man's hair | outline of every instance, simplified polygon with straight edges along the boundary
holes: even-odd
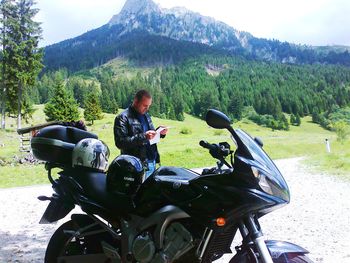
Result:
[[[141,101],[143,97],[150,98],[152,98],[151,94],[146,90],[143,89],[138,91],[137,92],[135,95],[134,99],[137,101]]]

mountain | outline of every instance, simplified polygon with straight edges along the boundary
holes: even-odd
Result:
[[[49,46],[45,47],[44,63],[47,70],[53,70],[64,67],[71,71],[87,69],[101,65],[116,57],[125,57],[142,65],[176,63],[188,58],[204,54],[242,55],[250,59],[296,64],[310,64],[314,63],[329,64],[338,64],[350,66],[350,55],[348,49],[301,46],[275,40],[270,40],[257,38],[246,32],[239,31],[222,22],[216,20],[182,8],[165,9],[160,7],[151,0],[127,0],[120,13],[112,17],[106,25],[74,38]]]
[[[187,41],[204,44],[212,46],[218,46],[225,47],[229,49],[240,49],[251,35],[247,33],[238,31],[223,23],[212,18],[203,16],[180,7],[169,9],[163,9],[159,7],[151,0],[128,0],[119,14],[112,17],[108,24],[112,26],[118,24],[124,27],[122,34],[126,34],[136,29],[146,31],[151,34],[167,37],[178,40]]]

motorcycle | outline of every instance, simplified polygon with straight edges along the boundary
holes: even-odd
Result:
[[[140,262],[144,263],[187,262],[213,262],[227,253],[231,253],[231,243],[239,231],[243,241],[236,247],[230,263],[254,262],[259,263],[289,263],[312,262],[306,255],[310,252],[299,246],[285,241],[265,240],[259,222],[259,218],[289,203],[290,199],[289,187],[276,166],[263,149],[263,145],[260,139],[251,137],[242,130],[232,128],[230,119],[220,111],[212,109],[207,112],[206,123],[214,129],[227,129],[236,147],[235,152],[227,142],[212,144],[205,141],[199,142],[217,160],[217,167],[205,169],[200,173],[184,168],[164,166],[159,168],[144,181],[141,173],[130,174],[130,162],[128,167],[122,166],[122,161],[129,160],[119,156],[109,166],[107,173],[72,165],[72,153],[77,144],[87,138],[97,139],[97,135],[71,127],[51,126],[41,129],[32,140],[33,154],[38,158],[47,162],[48,177],[55,193],[50,197],[43,196],[37,197],[43,201],[50,201],[40,223],[52,223],[64,218],[77,204],[82,210],[83,214],[73,214],[70,220],[60,226],[52,236],[46,250],[45,263],[62,262],[113,262],[117,263]],[[51,172],[52,168],[60,168],[58,179],[53,179]],[[141,171],[134,164],[131,168]],[[111,180],[117,173],[116,181]]]

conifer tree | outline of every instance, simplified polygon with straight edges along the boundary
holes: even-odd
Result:
[[[282,112],[281,117],[279,121],[281,122],[281,129],[285,130],[289,130],[289,124],[287,119],[283,113]]]
[[[319,112],[317,108],[316,107],[313,109],[312,116],[312,122],[317,123],[319,123],[321,118]]]
[[[41,36],[41,32],[40,23],[34,21],[34,18],[38,11],[38,9],[33,8],[34,3],[33,0],[21,0],[17,1],[9,0],[4,0],[1,2],[2,28],[1,32],[2,50],[3,50],[2,59],[2,128],[5,124],[4,119],[6,111],[17,117],[17,128],[21,128],[22,110],[23,103],[27,110],[29,101],[23,101],[28,97],[24,96],[27,88],[34,85],[36,78],[42,67],[41,61],[42,57],[42,52],[38,47],[38,43]]]
[[[300,126],[301,124],[301,119],[299,115],[300,114],[296,114],[295,123],[296,126]]]
[[[33,0],[20,0],[17,4],[19,25],[19,29],[17,41],[18,48],[17,53],[18,61],[16,78],[18,78],[17,95],[17,128],[21,128],[22,109],[22,105],[25,97],[23,95],[24,91],[29,87],[34,85],[36,79],[43,66],[41,62],[42,58],[42,53],[38,46],[42,31],[39,23],[34,21],[34,16],[38,13],[39,9],[33,8],[34,2]]]
[[[8,111],[9,94],[12,94],[12,90],[14,89],[15,83],[13,79],[14,75],[11,71],[12,67],[10,67],[12,58],[11,53],[13,50],[13,41],[11,41],[14,30],[12,29],[16,27],[16,8],[14,0],[2,0],[0,4],[1,20],[0,18],[1,26],[0,39],[2,48],[0,57],[1,59],[1,106],[0,104],[1,112],[1,128],[4,129],[6,125],[5,116]]]
[[[85,120],[90,121],[93,126],[94,120],[102,119],[102,112],[98,96],[96,95],[97,94],[92,92],[88,94],[84,104],[85,105],[84,116]]]
[[[57,82],[54,90],[54,94],[47,104],[45,104],[44,111],[45,115],[47,116],[46,120],[49,121],[66,121],[64,122],[76,121],[80,118],[78,110],[78,105],[74,98],[70,95],[69,95],[64,86],[62,82]]]
[[[27,124],[29,121],[29,119],[31,119],[33,115],[36,110],[37,109],[34,109],[33,105],[28,95],[29,94],[24,94],[24,99],[22,105],[22,113],[23,111],[22,117]]]
[[[293,125],[294,125],[296,120],[294,115],[293,112],[290,116],[290,124]]]
[[[240,120],[242,117],[243,105],[243,101],[241,97],[242,96],[236,95],[231,98],[231,99],[228,106],[228,110],[230,115],[237,120]]]
[[[101,98],[102,104],[101,102],[103,112],[111,113],[113,114],[117,112],[118,110],[118,106],[113,96],[111,96],[110,92],[107,90],[103,89],[102,92]]]

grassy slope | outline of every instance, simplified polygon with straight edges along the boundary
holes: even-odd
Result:
[[[143,76],[148,75],[153,71],[154,71],[154,67],[142,67],[135,65],[131,62],[124,58],[115,58],[106,63],[100,67],[95,68],[91,69],[91,73],[96,73],[102,70],[104,70],[108,69],[113,72],[118,77],[122,76],[127,78],[130,79],[134,77],[136,77],[137,73],[141,73]]]
[[[308,117],[302,119],[302,125],[298,127],[291,126],[290,131],[271,131],[271,129],[264,128],[247,121],[243,121],[234,124],[234,128],[240,128],[246,131],[253,136],[258,136],[263,140],[265,151],[274,159],[284,158],[298,156],[306,156],[305,162],[312,164],[313,168],[323,170],[350,179],[350,142],[348,141],[343,145],[337,142],[335,134],[325,130],[310,122],[312,120]],[[168,136],[159,143],[159,150],[161,154],[162,165],[168,165],[190,167],[197,167],[210,166],[215,164],[215,160],[211,158],[207,151],[199,146],[198,142],[202,139],[212,142],[226,141],[230,142],[229,133],[223,130],[218,131],[208,127],[205,122],[189,115],[186,115],[186,120],[182,122],[153,118],[155,125],[166,125],[170,127]],[[5,166],[0,166],[0,187],[7,187],[28,185],[46,183],[48,182],[43,165],[32,166],[28,165],[9,165]],[[0,159],[10,163],[14,155],[21,156],[18,150],[19,142],[18,136],[15,132],[15,120],[8,120],[9,131],[0,131],[0,144],[4,142],[5,146],[0,148]],[[114,146],[113,129],[114,115],[109,114],[105,114],[103,119],[95,122],[94,126],[88,126],[88,130],[97,134],[110,147],[111,153],[111,160],[119,154],[119,150]],[[45,122],[42,105],[40,105],[34,116],[32,123],[41,123]],[[331,143],[332,153],[327,155],[324,141],[327,137]],[[187,128],[191,130],[191,134],[181,134],[180,132],[183,128]],[[29,125],[23,124],[24,127]]]

